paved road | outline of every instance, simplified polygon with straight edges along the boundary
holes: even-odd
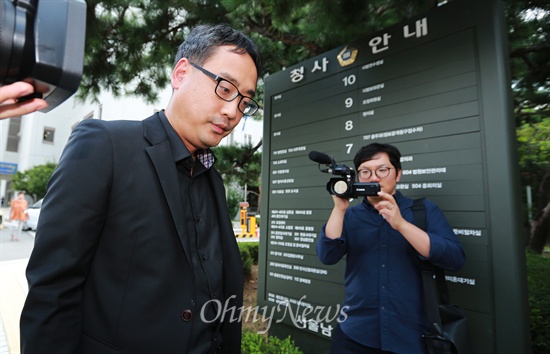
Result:
[[[4,223],[4,228],[0,232],[0,262],[7,261],[29,258],[31,252],[34,244],[34,232],[29,232],[23,231],[18,241],[11,241],[11,229],[8,224]]]
[[[4,222],[0,231],[0,319],[0,354],[20,354],[19,341],[19,319],[21,310],[28,290],[24,272],[31,252],[34,244],[34,232],[22,232],[21,236],[18,241],[11,241],[11,235],[12,231],[10,222]],[[3,209],[3,217],[7,215],[6,209]]]

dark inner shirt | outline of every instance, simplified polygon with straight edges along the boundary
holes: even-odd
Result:
[[[194,279],[195,309],[193,313],[193,325],[187,353],[203,353],[208,351],[215,337],[217,343],[221,344],[221,335],[218,330],[219,322],[217,315],[222,312],[216,304],[223,304],[222,258],[218,212],[213,189],[209,177],[210,169],[205,167],[199,160],[192,157],[182,141],[171,126],[163,112],[158,112],[167,132],[177,168],[185,223],[185,233],[191,257],[190,261],[193,271]],[[199,154],[208,152],[196,152]]]

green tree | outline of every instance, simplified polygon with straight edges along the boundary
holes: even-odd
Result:
[[[238,185],[243,186],[247,185],[252,186],[258,186],[260,182],[261,166],[261,153],[257,151],[260,145],[254,147],[250,145],[241,146],[235,145],[230,146],[219,146],[212,149],[217,158],[216,163],[216,168],[222,175],[226,183],[236,182]]]
[[[541,253],[550,236],[550,65],[550,4],[548,0],[536,1],[506,0],[506,14],[509,31],[510,60],[512,76],[512,86],[514,97],[514,110],[517,128],[522,186],[531,186],[533,191],[534,217],[531,224],[527,224],[528,234],[528,245],[531,250]]]
[[[242,146],[219,146],[212,149],[217,158],[215,167],[222,175],[230,198],[228,198],[231,214],[233,217],[238,211],[238,203],[245,200],[249,202],[251,209],[255,209],[259,201],[259,190],[261,170],[261,154],[258,150],[262,142],[255,146],[248,145]],[[253,197],[248,194],[254,193]],[[246,197],[243,193],[247,193]]]
[[[510,51],[510,60],[512,76],[512,86],[514,94],[514,105],[517,125],[519,126],[526,122],[538,122],[550,116],[550,68],[548,64],[550,60],[550,1],[546,0],[533,1],[517,0],[506,0],[506,16],[508,27],[508,35]]]
[[[58,164],[55,163],[47,163],[42,165],[38,165],[30,169],[23,172],[16,172],[12,181],[14,190],[25,191],[29,195],[30,195],[36,200],[43,198],[45,196],[48,182]]]
[[[87,37],[84,73],[79,93],[81,97],[96,97],[100,91],[106,89],[117,95],[137,95],[153,102],[157,97],[157,91],[168,84],[168,76],[175,50],[192,27],[205,23],[229,23],[250,35],[260,46],[264,63],[264,74],[272,73],[348,42],[362,38],[366,35],[428,10],[443,1],[431,0],[348,0],[344,1],[292,0],[109,0],[87,0]],[[548,91],[540,90],[541,85],[548,88],[549,62],[549,22],[550,0],[504,0],[509,27],[510,55],[513,62],[512,73],[516,87],[521,90],[523,98],[533,102],[548,103]]]
[[[242,202],[242,188],[236,184],[226,184],[227,196],[227,201],[229,209],[229,212],[231,219],[238,220],[239,218],[239,203]]]
[[[521,176],[524,185],[532,186],[533,190],[538,192],[534,210],[535,216],[529,228],[530,233],[529,246],[532,250],[540,254],[542,252],[550,234],[550,118],[545,118],[539,123],[525,123],[517,129],[520,162]]]
[[[536,189],[540,188],[540,184],[550,165],[550,119],[546,118],[539,123],[525,123],[517,129],[519,157],[522,178],[525,185],[529,185]]]
[[[101,90],[108,90],[115,96],[132,95],[142,97],[148,102],[155,102],[158,98],[158,91],[167,86],[169,82],[169,71],[177,48],[190,28],[201,23],[212,23],[227,22],[225,9],[216,1],[173,0],[86,0],[87,14],[85,55],[83,76],[77,97],[96,99]]]
[[[142,97],[149,102],[155,102],[158,97],[157,92],[169,83],[169,70],[173,64],[174,52],[191,28],[199,24],[210,23],[227,23],[241,29],[258,43],[264,60],[264,73],[269,74],[350,41],[427,10],[438,2],[433,0],[380,0],[368,1],[358,0],[336,1],[298,0],[202,0],[88,0],[85,60],[83,78],[78,94],[80,98],[96,98],[102,90],[109,90],[115,95],[133,95]]]

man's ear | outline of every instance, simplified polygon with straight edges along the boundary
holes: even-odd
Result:
[[[396,180],[396,182],[399,182],[402,174],[402,170],[401,169],[397,171]]]
[[[180,87],[185,78],[188,74],[191,66],[188,59],[187,58],[183,58],[178,61],[173,70],[171,76],[171,84],[173,89],[176,89]]]

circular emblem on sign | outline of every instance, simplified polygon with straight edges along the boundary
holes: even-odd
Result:
[[[355,48],[346,46],[346,47],[342,49],[342,51],[338,54],[337,59],[341,67],[342,66],[343,67],[354,63],[358,53],[358,50]]]

